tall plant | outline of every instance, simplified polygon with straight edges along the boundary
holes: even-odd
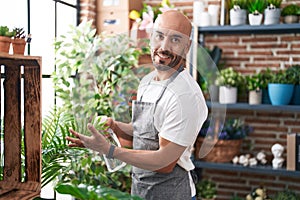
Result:
[[[91,21],[84,21],[78,26],[71,26],[68,33],[57,38],[55,43],[56,57],[56,63],[57,69],[53,76],[57,94],[63,100],[63,105],[69,112],[73,113],[78,124],[82,127],[95,115],[106,115],[119,119],[125,116],[127,117],[122,121],[130,121],[130,114],[124,112],[129,109],[128,102],[131,96],[127,93],[133,88],[137,88],[139,80],[132,70],[138,63],[138,58],[140,51],[135,48],[134,43],[127,35],[123,34],[111,36],[112,35],[97,35]],[[78,130],[85,133],[86,129]]]
[[[69,129],[71,127],[76,130],[76,126],[74,116],[69,113],[62,108],[56,108],[43,118],[42,131],[42,187],[53,181],[55,185],[72,185],[73,188],[77,188],[81,185],[90,186],[89,188],[101,188],[101,191],[111,191],[110,196],[122,196],[127,197],[130,190],[131,181],[130,176],[130,165],[120,171],[113,173],[108,172],[102,159],[93,152],[87,149],[77,148],[70,148],[67,146],[68,142],[65,138],[66,136],[70,136]],[[85,195],[93,194],[93,191],[88,191],[91,193],[86,193]],[[72,193],[67,193],[72,195]]]

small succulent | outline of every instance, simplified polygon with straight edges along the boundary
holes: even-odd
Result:
[[[248,3],[248,9],[249,13],[254,14],[259,14],[263,13],[263,12],[267,6],[267,4],[266,0],[249,0]]]
[[[26,36],[24,28],[14,28],[13,30],[15,34],[14,38],[17,38],[24,39]]]
[[[13,37],[15,36],[15,32],[14,31],[10,31],[8,27],[6,26],[0,26],[0,36]]]

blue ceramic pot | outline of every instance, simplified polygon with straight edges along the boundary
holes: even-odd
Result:
[[[269,83],[268,85],[268,89],[270,100],[272,105],[287,105],[290,103],[293,93],[294,89],[294,85],[292,84],[285,84],[273,83]]]
[[[296,105],[300,105],[300,85],[298,84],[299,85],[295,85],[293,95],[292,97],[291,104]]]

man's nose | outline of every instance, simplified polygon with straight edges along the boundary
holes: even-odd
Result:
[[[171,45],[170,44],[169,40],[167,38],[162,41],[161,42],[161,49],[164,50],[170,50]]]

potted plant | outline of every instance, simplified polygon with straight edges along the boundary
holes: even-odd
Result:
[[[10,46],[11,42],[11,38],[16,34],[12,31],[10,31],[10,29],[6,26],[0,26],[0,52],[9,53]]]
[[[227,3],[229,9],[230,17],[230,25],[242,25],[246,24],[247,18],[247,1],[249,0],[228,0]]]
[[[299,20],[300,10],[300,6],[299,6],[295,4],[289,4],[282,8],[281,15],[283,18],[283,22],[286,23],[297,23]]]
[[[281,12],[280,5],[281,7],[282,0],[267,0],[267,7],[264,11],[264,24],[266,25],[275,24],[279,24],[280,20]]]
[[[196,190],[198,199],[203,200],[213,200],[215,199],[217,195],[217,191],[215,182],[212,181],[207,179],[203,179],[197,183],[196,186]]]
[[[26,43],[26,36],[24,28],[14,28],[13,30],[15,34],[12,41],[13,53],[15,54],[19,54],[24,55]]]
[[[261,104],[262,100],[262,81],[261,74],[254,74],[246,76],[246,84],[249,94],[248,100],[249,104]]]
[[[260,25],[262,23],[263,13],[266,7],[266,0],[249,0],[248,3],[247,7],[248,11],[249,15],[248,13],[249,24],[252,25]]]
[[[270,83],[268,85],[268,89],[270,100],[272,105],[288,105],[290,102],[293,94],[294,86],[292,77],[290,73],[286,73],[288,72],[285,70],[279,70],[276,74],[275,72],[270,81]]]
[[[243,139],[247,136],[252,132],[252,127],[246,124],[239,118],[228,118],[223,121],[219,119],[207,119],[204,123],[198,135],[195,145],[195,158],[198,159],[210,162],[230,162],[236,155],[240,154],[240,149]]]
[[[221,69],[217,76],[216,81],[216,85],[220,86],[219,87],[219,102],[223,104],[225,104],[236,103],[237,101],[238,88],[243,81],[243,75],[242,77],[241,73],[237,72],[231,67],[227,68]]]
[[[268,92],[268,83],[272,80],[273,76],[273,72],[274,73],[270,68],[267,68],[267,69],[260,72],[261,76],[262,86],[261,84],[262,90],[262,103],[265,104],[271,104]]]
[[[296,105],[300,105],[300,65],[293,65],[288,68],[287,67],[287,72],[293,81],[294,86],[294,90],[293,95],[291,100],[291,104]]]

